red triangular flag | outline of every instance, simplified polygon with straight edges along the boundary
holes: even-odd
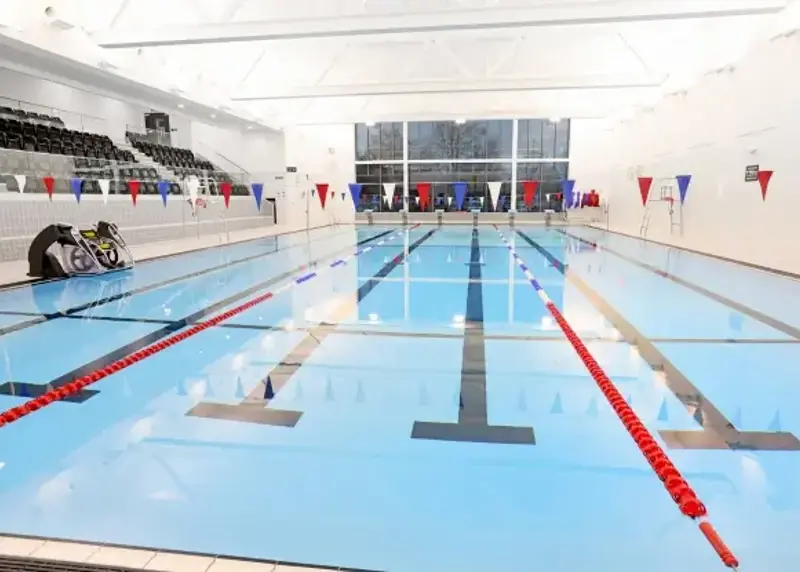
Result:
[[[639,177],[638,182],[643,206],[645,206],[647,202],[649,194],[653,181],[653,177]]]
[[[46,188],[47,193],[51,201],[53,196],[54,188],[54,178],[50,176],[47,176],[42,179],[44,184]]]
[[[430,198],[431,183],[417,183],[416,187],[418,192],[419,198],[420,208],[425,211],[428,205]]]
[[[760,184],[762,197],[762,201],[765,201],[768,188],[769,184],[774,172],[772,171],[762,171],[760,170],[757,175],[759,184]]]
[[[329,184],[325,183],[318,183],[314,186],[316,186],[317,192],[319,196],[322,208],[324,209],[325,207],[326,200],[329,187]]]
[[[527,207],[531,207],[539,185],[539,181],[523,181],[522,183],[524,191],[524,201]]]
[[[220,182],[220,191],[223,195],[225,207],[229,208],[231,194],[232,192],[232,183],[227,181]]]
[[[140,181],[132,180],[128,182],[130,194],[135,207],[137,203],[137,199],[140,187]]]

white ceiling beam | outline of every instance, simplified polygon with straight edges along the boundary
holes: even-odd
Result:
[[[358,85],[320,85],[283,88],[263,93],[251,92],[231,93],[231,101],[254,101],[331,98],[365,97],[407,95],[431,95],[440,94],[557,91],[613,89],[637,89],[658,88],[666,78],[659,74],[646,74],[602,76],[583,76],[572,78],[541,78],[501,80],[470,80],[420,81],[397,83],[374,83]]]
[[[392,14],[282,20],[175,26],[162,28],[141,26],[136,29],[121,29],[95,34],[94,40],[103,48],[124,48],[327,38],[369,36],[416,33],[432,33],[553,26],[610,25],[628,23],[761,15],[776,13],[787,7],[787,0],[617,0],[606,2],[572,4],[552,4],[512,9],[492,8]]]

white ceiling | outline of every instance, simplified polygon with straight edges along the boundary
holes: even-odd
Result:
[[[51,0],[56,16],[83,27],[112,61],[124,66],[163,66],[172,84],[164,89],[182,90],[187,98],[202,85],[230,107],[272,125],[453,117],[606,117],[628,112],[632,107],[652,105],[662,94],[682,89],[704,73],[736,61],[781,18],[781,12],[792,0],[135,0]]]

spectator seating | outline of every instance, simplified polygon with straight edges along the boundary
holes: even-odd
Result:
[[[217,194],[220,182],[234,180],[229,174],[219,169],[209,161],[197,158],[191,150],[153,143],[147,139],[145,135],[126,131],[126,138],[135,149],[151,158],[156,162],[173,171],[178,179],[185,179],[193,176],[208,180],[211,192]],[[232,195],[245,196],[249,195],[248,186],[241,184],[232,184]]]

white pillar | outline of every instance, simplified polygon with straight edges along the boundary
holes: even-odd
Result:
[[[518,136],[519,130],[518,119],[514,119],[512,125],[512,170],[511,193],[511,205],[509,210],[516,211],[517,205],[517,186],[518,178],[517,174],[518,144]]]

